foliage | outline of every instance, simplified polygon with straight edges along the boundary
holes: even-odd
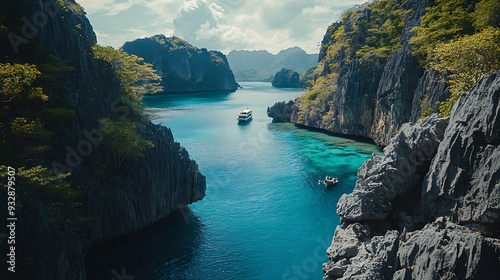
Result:
[[[483,76],[491,73],[500,69],[500,29],[495,29],[490,27],[478,33],[469,36],[467,35],[449,42],[438,44],[432,52],[430,56],[432,61],[429,65],[436,71],[447,77],[449,82],[451,95],[450,99],[442,103],[440,107],[440,116],[448,116],[455,101],[463,93],[469,90]]]
[[[62,180],[68,177],[72,174],[68,173],[56,173],[40,165],[30,168],[20,167],[18,170],[18,176],[24,180],[28,185],[36,187],[44,187],[57,186]]]
[[[428,56],[437,44],[442,43],[466,34],[473,34],[474,30],[473,23],[473,18],[471,14],[477,1],[463,0],[436,0],[436,5],[426,9],[426,13],[422,16],[420,24],[411,30],[415,33],[409,42],[415,45],[414,54],[418,55],[427,61]]]
[[[474,27],[478,30],[482,30],[488,27],[492,27],[499,28],[500,26],[500,1],[496,0],[482,0],[475,5],[475,10],[472,15],[473,19],[473,23]]]
[[[337,79],[342,67],[354,59],[365,57],[386,58],[401,48],[400,36],[410,13],[402,7],[406,1],[380,0],[367,3],[345,11],[341,16],[341,20],[330,25],[322,42],[320,53],[321,59],[316,68],[308,73],[308,77],[312,77],[315,81],[307,81],[311,87],[304,96],[300,97],[297,104],[299,108],[298,121],[302,122],[306,115],[328,114],[321,116],[325,122],[329,120],[334,116],[328,115],[329,107],[327,99],[329,95],[337,90]]]
[[[112,120],[108,118],[100,119],[101,130],[103,134],[103,144],[115,153],[115,167],[119,168],[124,159],[129,155],[132,156],[143,156],[143,152],[150,147],[154,147],[154,145],[151,141],[144,139],[138,131],[139,128],[137,123],[127,120]]]
[[[96,58],[103,60],[111,64],[111,65],[120,79],[122,90],[124,94],[122,99],[126,104],[130,105],[138,111],[141,106],[141,99],[144,94],[153,94],[163,90],[159,84],[160,78],[149,63],[144,63],[143,58],[134,55],[130,55],[121,50],[114,49],[113,47],[103,47],[95,44],[92,49]]]
[[[76,232],[84,225],[83,223],[85,214],[82,212],[81,203],[83,199],[81,190],[72,186],[68,180],[72,173],[58,173],[40,165],[29,168],[23,167],[18,168],[17,175],[18,180],[26,187],[30,188],[39,194],[40,198],[44,201],[51,216],[55,218],[57,222],[68,223],[70,229]],[[6,167],[0,165],[0,170]]]
[[[34,81],[40,76],[40,72],[35,65],[29,64],[20,64],[0,63],[0,101],[4,103],[10,102],[21,94],[26,99],[34,101],[48,101],[48,96],[43,93],[42,88],[33,86]]]
[[[454,104],[461,94],[467,91],[477,82],[479,78],[496,70],[500,69],[499,58],[500,60],[499,35],[498,27],[500,23],[500,2],[496,0],[436,0],[436,4],[432,7],[427,8],[426,14],[421,19],[420,25],[412,29],[415,33],[409,42],[415,44],[414,54],[419,55],[427,65],[441,74],[442,78],[450,84],[450,98],[440,104],[440,113],[442,117],[449,115]]]
[[[300,123],[304,122],[305,115],[309,112],[314,112],[314,109],[320,107],[324,107],[321,105],[325,105],[328,95],[335,91],[337,87],[337,80],[338,76],[335,72],[326,76],[322,76],[315,80],[313,86],[309,89],[305,91],[305,94],[298,99],[298,122]]]
[[[400,36],[408,15],[408,12],[401,7],[401,3],[397,1],[386,0],[382,0],[365,4],[355,9],[351,9],[344,12],[341,17],[341,21],[331,25],[328,32],[331,34],[331,44],[326,44],[326,53],[330,58],[345,59],[348,61],[354,58],[359,58],[365,55],[375,55],[384,58],[401,48],[400,40]],[[339,52],[345,52],[345,55],[339,54]],[[336,68],[334,64],[331,68]]]

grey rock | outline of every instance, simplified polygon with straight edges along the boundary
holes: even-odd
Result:
[[[324,265],[326,279],[489,279],[500,274],[500,234],[499,230],[500,186],[500,111],[499,107],[500,91],[500,72],[485,77],[468,93],[464,94],[454,106],[449,121],[432,116],[426,119],[422,125],[404,124],[399,134],[392,139],[384,150],[385,157],[372,157],[358,170],[358,180],[353,193],[341,197],[337,210],[342,219],[342,225],[337,227],[332,244],[328,250],[329,263]],[[418,158],[422,157],[422,161],[418,160],[413,151],[419,151]]]
[[[286,88],[295,88],[299,87],[300,81],[300,77],[298,73],[293,70],[289,69],[283,68],[275,74],[273,79],[271,83],[272,83],[273,87]]]
[[[358,222],[347,226],[337,227],[331,247],[327,251],[330,262],[324,265],[325,279],[382,279],[391,274],[396,270],[397,263],[395,262],[399,239],[398,231],[389,231],[383,236],[376,236],[371,239],[367,234],[371,232]],[[358,232],[364,232],[360,236]]]
[[[448,87],[445,82],[443,82],[438,73],[432,70],[427,69],[422,76],[418,82],[414,95],[411,109],[411,113],[410,122],[416,122],[420,120],[424,112],[422,110],[426,110],[432,113],[439,113],[439,107],[436,102],[441,102],[446,100],[450,95]]]
[[[383,146],[387,145],[389,141],[399,130],[403,124],[410,120],[413,95],[419,79],[423,71],[416,57],[411,54],[411,47],[406,48],[389,57],[384,69],[377,91],[376,103],[373,124],[371,128],[371,134],[375,143]]]
[[[412,113],[416,116],[420,114],[418,110],[421,100],[430,100],[434,103],[445,98],[446,94],[437,92],[430,93],[424,92],[422,88],[428,83],[435,82],[427,76],[423,77],[424,71],[417,58],[412,55],[413,46],[408,42],[413,33],[411,29],[420,23],[420,19],[425,12],[426,7],[433,4],[433,1],[411,1],[402,2],[403,7],[411,12],[400,37],[402,49],[386,58],[367,56],[346,61],[345,57],[352,57],[358,49],[341,47],[333,57],[326,55],[329,46],[335,42],[332,32],[340,23],[333,23],[328,29],[323,39],[320,51],[318,67],[322,67],[321,76],[330,75],[334,70],[339,74],[335,85],[333,81],[328,94],[323,94],[307,112],[303,112],[299,115],[298,109],[302,105],[296,101],[297,109],[292,112],[291,122],[336,133],[366,137],[370,138],[379,145],[386,146],[392,136],[396,134],[404,123],[412,119]],[[344,28],[346,32],[354,31],[354,26],[363,25],[363,21],[368,21],[372,13],[368,7],[362,6],[356,9],[350,20],[346,22]],[[356,39],[361,46],[364,39],[362,32]],[[415,117],[414,121],[418,120],[421,116]],[[338,65],[332,68],[328,65]]]
[[[387,218],[392,209],[396,199],[401,195],[421,186],[424,176],[427,172],[429,164],[436,152],[439,144],[442,139],[447,122],[445,119],[440,119],[434,114],[421,125],[410,123],[404,124],[399,134],[392,139],[384,150],[384,157],[373,156],[359,168],[356,185],[352,193],[342,195],[337,205],[337,214],[346,221],[381,220]]]
[[[343,67],[337,81],[338,86],[337,91],[333,91],[312,110],[305,113],[302,120],[298,118],[297,109],[292,112],[291,118],[291,122],[332,132],[359,136],[370,137],[371,126],[373,119],[376,96],[376,91],[381,75],[383,68],[383,62],[380,58],[366,56],[358,60],[354,60],[347,65]],[[297,106],[301,105],[296,102]]]
[[[465,224],[487,236],[500,236],[500,230],[500,168],[500,72],[484,78],[468,93],[463,95],[456,103],[451,113],[450,124],[446,130],[442,143],[436,156],[432,162],[429,173],[426,177],[422,193],[422,209],[426,215],[437,216],[446,216],[456,223]]]
[[[294,108],[294,101],[289,101],[288,103],[284,101],[280,102],[276,102],[272,107],[268,107],[267,110],[267,115],[272,118],[273,118],[272,122],[290,122],[291,115],[292,111]]]
[[[444,221],[437,221],[426,226],[421,230],[409,233],[406,241],[399,244],[398,257],[401,267],[411,271],[411,279],[488,279],[483,277],[489,273],[490,277],[500,270],[498,267],[489,267],[482,264],[492,257],[494,261],[495,256],[485,254],[483,251],[487,251],[490,247],[481,234],[471,231],[469,228]]]
[[[166,92],[223,91],[235,91],[238,87],[225,55],[217,51],[209,51],[204,48],[200,49],[191,45],[187,42],[175,37],[166,37],[163,35],[156,35],[152,37],[137,39],[133,41],[125,43],[122,48],[127,53],[136,55],[143,58],[145,62],[152,64],[157,73],[161,76],[162,80],[161,84]]]

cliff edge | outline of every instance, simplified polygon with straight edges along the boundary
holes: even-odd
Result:
[[[337,212],[343,223],[336,229],[332,244],[327,251],[329,260],[323,267],[326,279],[488,279],[500,273],[500,232],[498,228],[500,221],[500,71],[480,80],[470,92],[461,96],[448,119],[440,119],[433,115],[427,118],[422,125],[410,123],[403,125],[384,150],[384,156],[374,156],[365,162],[359,170],[355,188],[352,193],[343,195],[337,206]]]
[[[73,0],[44,1],[11,0],[0,3],[0,53],[2,105],[0,112],[1,170],[8,166],[16,170],[16,216],[15,275],[5,269],[0,272],[2,280],[14,275],[18,279],[86,279],[84,257],[86,249],[92,242],[117,237],[146,227],[164,218],[172,212],[205,197],[205,176],[201,174],[196,163],[179,143],[175,142],[170,129],[152,123],[126,100],[120,78],[110,63],[96,58],[92,48],[96,41],[96,37],[83,9]],[[120,154],[104,143],[102,119],[112,120],[114,132],[110,134],[120,146],[120,135],[130,136],[149,145],[138,155]],[[5,94],[9,86],[24,82],[11,96]],[[0,200],[7,202],[7,189],[0,192]],[[8,79],[13,75],[17,77],[28,77],[29,84],[20,79]],[[7,214],[7,203],[1,203],[1,212]],[[5,241],[0,246],[2,252],[7,252]],[[3,261],[7,254],[2,254]]]
[[[207,91],[235,91],[238,87],[225,55],[217,51],[208,51],[204,48],[200,49],[191,45],[187,42],[176,37],[166,37],[163,35],[156,35],[149,38],[137,39],[131,42],[126,42],[123,46],[123,50],[128,53],[144,58],[144,61],[153,65],[153,67],[162,78],[162,85],[165,92],[184,92]]]

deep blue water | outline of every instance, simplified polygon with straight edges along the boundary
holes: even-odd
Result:
[[[198,162],[200,170],[207,178],[207,193],[203,200],[190,206],[188,212],[176,213],[163,222],[126,240],[119,242],[90,257],[89,279],[115,279],[124,272],[139,279],[322,279],[321,264],[327,261],[326,251],[340,218],[335,214],[336,204],[341,195],[353,189],[358,168],[373,152],[380,153],[379,149],[373,145],[302,129],[290,124],[272,124],[266,113],[266,109],[277,101],[290,100],[300,95],[301,91],[297,89],[275,89],[268,83],[240,83],[244,88],[233,93],[202,93],[148,96],[144,99],[154,122],[171,128],[176,140],[186,147],[191,157]],[[238,111],[248,107],[254,111],[254,119],[246,125],[238,125],[236,118]],[[339,176],[340,182],[335,188],[327,189],[317,181],[326,175]]]

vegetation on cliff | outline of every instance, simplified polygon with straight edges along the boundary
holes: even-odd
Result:
[[[340,21],[336,22],[329,26],[322,43],[319,57],[320,61],[314,70],[307,76],[313,79],[303,82],[313,86],[298,101],[299,107],[299,122],[303,121],[303,116],[312,112],[318,112],[325,121],[334,117],[326,109],[328,96],[337,90],[339,76],[341,69],[355,59],[362,59],[371,64],[378,64],[392,54],[401,48],[400,35],[410,12],[404,9],[402,1],[382,0],[364,4],[345,11],[342,15]]]
[[[75,106],[64,97],[68,95],[66,84],[59,81],[65,80],[66,75],[78,71],[65,61],[51,54],[47,47],[35,41],[23,46],[22,52],[17,55],[11,54],[9,48],[0,51],[0,151],[1,156],[0,167],[2,174],[7,174],[8,165],[17,169],[17,184],[24,187],[24,191],[34,192],[40,197],[54,221],[75,234],[81,234],[80,229],[88,227],[88,218],[84,210],[84,198],[80,186],[72,185],[72,172],[60,165],[53,165],[52,159],[57,157],[57,149],[58,139],[75,115]],[[109,64],[113,69],[121,84],[121,102],[129,106],[133,112],[127,115],[129,119],[102,119],[103,139],[97,139],[122,159],[124,155],[141,156],[145,148],[153,146],[151,142],[143,138],[137,129],[144,125],[144,121],[136,116],[140,116],[142,94],[159,92],[158,78],[149,64],[144,64],[141,59],[110,47],[101,47],[97,45],[93,47],[95,59]],[[73,6],[78,4],[67,2]],[[59,5],[66,5],[62,1]]]
[[[276,73],[271,83],[275,87],[299,87],[300,81],[300,77],[298,73],[291,69],[287,69],[283,68],[278,72]]]
[[[182,92],[205,91],[233,91],[237,89],[238,85],[235,80],[226,58],[221,52],[215,51],[209,51],[205,48],[198,48],[179,38],[175,37],[166,37],[163,35],[157,35],[147,38],[137,39],[131,42],[126,42],[123,46],[123,52],[140,57],[147,63],[151,64],[161,78],[161,84],[165,92]]]
[[[419,25],[413,28],[415,34],[409,42],[415,45],[414,54],[420,56],[424,64],[441,74],[442,79],[450,85],[451,97],[440,104],[440,115],[444,117],[449,115],[455,102],[461,95],[469,90],[481,77],[494,72],[500,68],[500,16],[500,2],[493,0],[456,0],[448,1],[438,0],[436,5],[428,8]]]
[[[309,80],[304,83],[311,87],[297,102],[296,122],[337,132],[358,133],[347,128],[358,125],[349,121],[351,116],[344,111],[335,112],[336,107],[341,106],[351,98],[362,97],[357,92],[360,87],[354,84],[339,89],[347,79],[357,79],[362,70],[368,76],[364,79],[376,87],[374,92],[365,91],[366,98],[373,99],[372,105],[366,104],[375,107],[374,118],[367,117],[365,121],[373,121],[360,125],[373,127],[363,136],[378,137],[383,142],[390,138],[401,124],[410,119],[400,112],[409,106],[422,108],[413,111],[423,118],[433,112],[439,111],[441,116],[447,116],[459,96],[470,89],[481,77],[500,69],[499,27],[500,23],[500,2],[493,0],[454,0],[450,1],[438,0],[426,8],[428,4],[411,1],[380,0],[362,4],[344,12],[339,21],[330,25],[323,39],[317,67],[308,73]],[[430,90],[425,86],[436,85],[441,81],[449,87],[441,93],[433,92],[416,92]],[[440,81],[420,80],[425,69],[436,73]],[[382,77],[375,75],[377,71],[385,71],[387,66],[394,67],[391,78],[389,72]],[[427,74],[424,79],[435,79],[433,75]],[[339,120],[345,123],[344,129],[339,126]],[[386,128],[390,125],[396,127],[394,131]],[[391,131],[390,135],[384,136],[380,135]],[[391,124],[387,122],[392,119],[395,123]]]

